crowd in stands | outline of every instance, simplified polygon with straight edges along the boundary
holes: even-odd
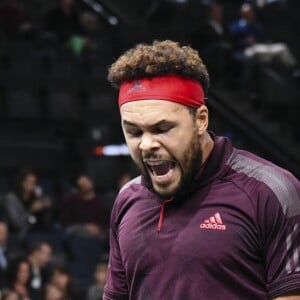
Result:
[[[284,1],[280,0],[274,1],[263,0],[253,1],[199,1],[198,11],[193,11],[197,23],[193,24],[195,18],[189,18],[189,1],[181,7],[182,15],[179,20],[172,20],[171,1],[166,1],[166,6],[171,8],[163,14],[163,4],[153,6],[147,24],[128,31],[122,23],[114,27],[96,11],[86,5],[86,1],[74,0],[57,0],[55,5],[50,5],[37,15],[27,11],[29,1],[16,0],[12,1],[3,0],[0,6],[1,44],[9,43],[8,40],[24,40],[33,44],[39,54],[33,58],[31,53],[26,60],[29,64],[27,73],[19,68],[22,64],[19,58],[16,68],[16,73],[23,72],[35,82],[37,93],[33,97],[38,97],[41,103],[33,109],[41,111],[29,111],[28,116],[43,114],[44,118],[78,120],[87,122],[93,110],[97,110],[101,118],[109,109],[117,120],[117,110],[108,104],[113,98],[106,81],[107,66],[123,51],[128,44],[156,38],[175,38],[180,42],[190,44],[199,51],[207,65],[214,85],[235,85],[234,88],[246,88],[250,94],[263,97],[260,93],[261,78],[260,70],[267,67],[280,72],[295,87],[299,83],[300,75],[299,59],[300,53],[297,30],[299,23],[297,15],[297,1],[291,0]],[[5,83],[0,88],[0,92],[4,97],[4,112],[15,117],[23,114],[10,107],[9,100],[23,97],[23,102],[30,103],[34,102],[31,98],[32,91],[21,89],[11,94]],[[13,69],[13,52],[8,46],[6,54],[4,46],[2,52],[8,69]],[[15,48],[24,53],[24,49],[18,43]],[[36,66],[41,74],[34,75]],[[173,26],[167,26],[169,21],[168,13]],[[99,104],[98,98],[103,98],[103,103]],[[293,102],[293,109],[298,107]],[[26,50],[32,53],[32,48]]]
[[[133,31],[123,32],[113,28],[95,11],[79,0],[58,0],[47,5],[45,1],[0,0],[0,122],[5,125],[0,130],[0,138],[9,151],[1,153],[3,158],[0,165],[0,299],[45,300],[93,300],[100,299],[105,280],[109,247],[109,217],[114,198],[118,190],[133,177],[131,173],[111,166],[104,158],[96,158],[91,151],[96,144],[119,143],[123,141],[115,95],[106,82],[107,67],[128,44],[151,39],[156,33],[147,34],[154,28],[159,28],[158,39],[178,36],[178,41],[189,44],[198,49],[210,71],[212,85],[245,90],[259,98],[261,82],[257,71],[266,66],[279,71],[295,85],[300,82],[299,60],[300,56],[299,29],[298,1],[208,1],[201,7],[196,28],[186,20],[180,22],[169,32],[160,25],[169,22],[165,14],[162,20],[154,16],[160,13],[159,9],[149,14],[148,29],[136,27]],[[71,180],[76,177],[70,186],[56,193],[48,193],[39,180],[39,173],[23,167],[34,168],[58,177],[62,173]],[[291,100],[291,112],[286,118],[294,124],[295,135],[299,134],[298,102]],[[48,139],[47,153],[40,157],[41,150],[44,139]],[[6,145],[14,147],[16,139],[22,147],[17,154]],[[269,19],[271,13],[278,19],[275,25]],[[36,136],[32,147],[27,144]],[[21,133],[15,134],[16,128],[21,128]],[[14,179],[11,185],[2,183]],[[191,25],[181,31],[184,24]],[[287,34],[282,27],[290,29]],[[178,35],[179,30],[186,35]],[[116,165],[122,165],[122,159]],[[173,1],[165,1],[168,5]],[[123,34],[116,34],[117,30]]]
[[[211,65],[212,71],[216,73],[216,68],[219,72],[219,79],[222,81],[225,71],[238,72],[242,73],[247,66],[258,64],[279,65],[288,69],[297,80],[299,68],[298,55],[299,57],[299,46],[292,49],[288,44],[289,41],[286,35],[273,40],[269,32],[270,28],[263,21],[263,17],[265,9],[272,5],[265,1],[259,1],[266,4],[261,7],[253,4],[254,1],[246,1],[237,7],[237,12],[234,17],[228,18],[228,13],[221,1],[214,1],[210,6],[208,12],[208,18],[204,25],[199,29],[200,42],[198,46]],[[283,15],[287,18],[288,11],[287,7],[282,7]],[[278,1],[273,1],[280,5]]]
[[[40,300],[45,299],[53,300],[57,299],[87,299],[91,300],[100,299],[105,280],[109,247],[108,235],[109,223],[109,210],[104,204],[101,196],[96,193],[92,179],[87,174],[81,174],[76,177],[73,188],[61,199],[54,199],[43,193],[36,173],[31,170],[21,170],[17,177],[15,188],[1,196],[0,239],[0,289],[3,299],[15,293],[22,299]],[[124,184],[131,178],[122,176],[120,184]]]

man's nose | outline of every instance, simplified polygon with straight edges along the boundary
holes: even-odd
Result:
[[[150,134],[144,133],[141,139],[141,141],[139,145],[139,147],[141,151],[147,151],[152,150],[159,147],[159,143],[152,134]]]

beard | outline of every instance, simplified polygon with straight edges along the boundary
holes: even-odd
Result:
[[[176,162],[177,165],[180,169],[181,177],[179,182],[177,186],[174,191],[170,192],[162,193],[157,191],[153,186],[152,181],[146,166],[145,165],[141,166],[136,163],[140,171],[144,178],[149,189],[160,197],[167,199],[173,197],[180,198],[184,196],[188,191],[188,187],[194,178],[202,163],[203,154],[201,146],[198,135],[195,128],[191,141],[189,145],[186,149],[183,154],[183,158],[179,162],[176,158],[171,159]],[[151,155],[152,154],[148,155],[155,158],[155,154]]]

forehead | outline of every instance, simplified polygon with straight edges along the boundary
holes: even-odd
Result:
[[[90,183],[91,181],[92,180],[88,177],[86,176],[83,176],[79,177],[77,181],[79,185],[82,184]]]
[[[41,244],[38,250],[40,253],[46,253],[51,252],[51,248],[50,245],[49,245],[45,243],[43,244]]]
[[[28,269],[29,268],[29,264],[25,261],[21,261],[19,265],[19,269]]]
[[[30,174],[32,173],[28,174],[24,177],[24,181],[35,181],[37,179],[35,174]]]
[[[126,121],[135,124],[154,123],[158,122],[162,120],[167,120],[173,121],[185,116],[185,112],[188,116],[188,111],[186,107],[180,104],[174,102],[162,100],[141,100],[139,101],[134,101],[123,104],[120,109],[121,117],[123,122]]]

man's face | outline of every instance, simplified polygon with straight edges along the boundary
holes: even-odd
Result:
[[[36,253],[38,262],[40,267],[44,267],[50,262],[52,254],[52,250],[50,246],[49,245],[45,243],[40,246],[40,250],[39,248]]]
[[[34,192],[37,184],[37,177],[33,174],[29,174],[24,178],[24,182],[23,180],[22,185],[24,193],[26,193],[30,194]]]
[[[29,265],[28,263],[24,261],[25,262],[21,262],[18,268],[17,277],[17,282],[23,284],[27,284],[30,276],[30,272]]]
[[[202,154],[199,138],[196,120],[191,115],[187,108],[179,104],[168,101],[156,100],[145,100],[130,102],[122,105],[120,110],[122,121],[122,126],[126,141],[130,151],[131,156],[150,185],[154,192],[165,198],[169,198],[182,190],[185,185],[190,181],[201,164]]]
[[[52,280],[54,284],[61,288],[65,288],[68,284],[70,280],[70,278],[68,274],[60,271],[59,270],[55,270],[53,274]]]
[[[80,176],[77,181],[77,188],[80,195],[83,200],[90,200],[94,198],[95,196],[94,186],[92,181],[89,177],[82,175],[84,176]]]

